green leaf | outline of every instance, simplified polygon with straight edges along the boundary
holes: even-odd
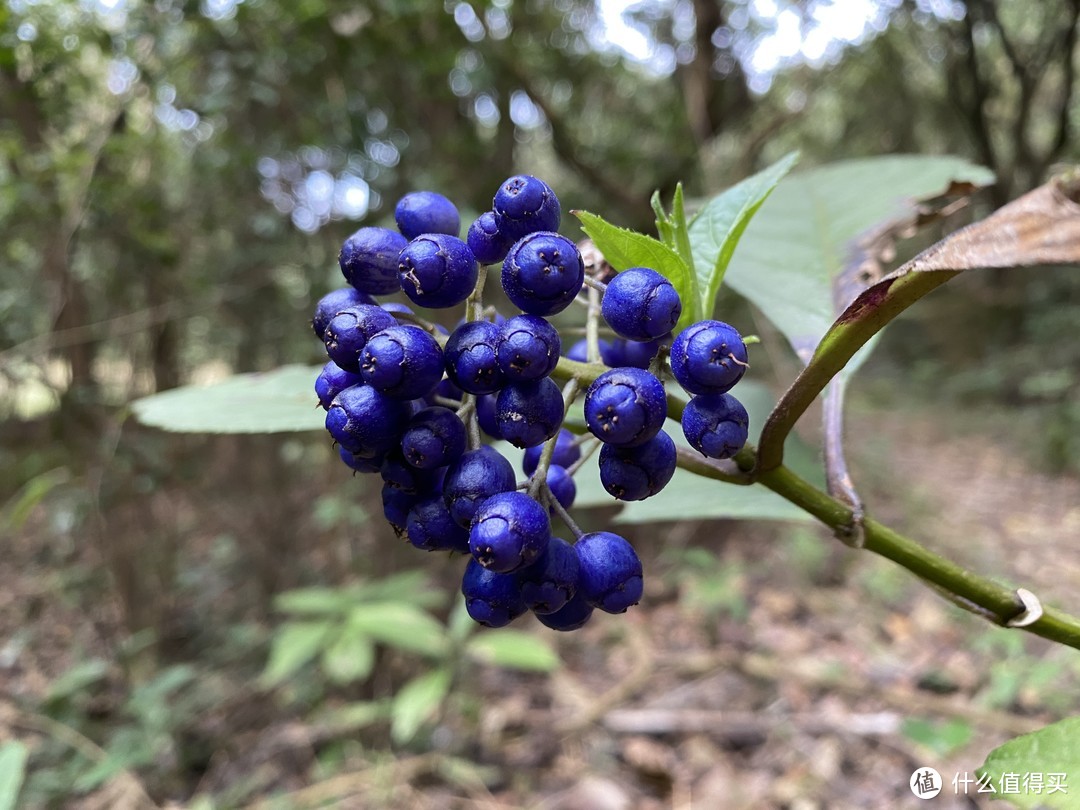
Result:
[[[466,645],[467,655],[482,663],[507,668],[541,672],[551,672],[559,666],[560,660],[552,647],[543,639],[536,635],[514,630],[494,630],[480,633],[472,637]]]
[[[345,588],[310,587],[283,592],[274,598],[274,608],[281,612],[302,615],[329,615],[344,614],[357,605],[358,599],[355,591]]]
[[[960,719],[952,719],[944,723],[940,723],[921,718],[906,718],[902,725],[902,733],[909,739],[925,746],[942,758],[947,757],[965,746],[972,738],[974,731],[971,725]]]
[[[51,683],[46,699],[46,703],[55,703],[70,697],[105,679],[108,673],[108,665],[103,659],[92,659],[75,664]]]
[[[794,174],[782,182],[746,228],[739,247],[731,259],[726,277],[729,286],[751,301],[771,320],[805,361],[835,320],[833,281],[850,261],[857,238],[874,228],[909,213],[913,202],[943,193],[953,181],[982,185],[993,181],[991,172],[957,157],[889,156],[840,162]],[[691,229],[692,235],[700,223],[700,216]]]
[[[438,658],[445,653],[448,641],[446,628],[431,616],[411,603],[399,602],[363,603],[350,613],[348,622],[351,628],[389,646]]]
[[[391,705],[386,699],[377,701],[360,701],[343,705],[326,705],[316,713],[313,719],[319,726],[332,730],[339,734],[364,728],[388,718],[390,714]]]
[[[290,622],[283,625],[274,636],[267,665],[261,677],[262,683],[266,686],[273,686],[285,680],[314,658],[324,647],[333,626],[327,622]]]
[[[374,644],[365,634],[355,631],[351,625],[346,625],[337,639],[323,650],[321,665],[324,672],[332,682],[341,685],[368,678],[373,668],[375,659]]]
[[[321,368],[289,364],[272,371],[235,375],[209,386],[186,386],[140,399],[132,403],[133,412],[141,423],[169,431],[204,433],[268,433],[319,430],[324,429],[325,413],[317,406],[313,386]]]
[[[660,240],[667,246],[675,251],[676,247],[673,224],[669,216],[663,207],[659,190],[655,191],[650,199],[650,204],[656,217],[655,223]]]
[[[995,797],[1006,799],[1021,807],[1075,808],[1077,804],[1076,795],[1080,789],[1080,785],[1068,784],[1070,776],[1075,780],[1080,771],[1080,717],[1071,717],[1009,741],[990,752],[978,773],[984,778],[988,777],[998,792]],[[1043,778],[1043,790],[1039,793],[1024,790],[1022,780],[1026,774],[1037,774]],[[1020,787],[1006,794],[1002,789],[1002,781],[1012,776],[1020,782]],[[1049,786],[1053,777],[1057,777],[1066,790],[1055,790]]]
[[[713,198],[699,211],[689,229],[689,241],[699,293],[701,297],[700,310],[702,317],[710,318],[714,310],[716,298],[737,245],[750,222],[765,201],[798,160],[798,152],[792,152],[766,169],[744,180]]]
[[[22,743],[17,741],[9,741],[0,746],[0,810],[14,810],[25,774],[25,767],[29,749]]]
[[[451,672],[445,668],[439,668],[415,678],[402,687],[395,695],[391,711],[391,737],[396,744],[404,744],[413,738],[424,723],[434,718],[439,708],[448,694],[451,683]]]
[[[624,270],[630,267],[645,266],[655,270],[669,280],[678,292],[683,303],[683,312],[675,331],[679,331],[687,325],[698,320],[696,302],[697,298],[696,281],[689,266],[674,249],[652,237],[613,225],[600,217],[585,211],[573,211],[574,215],[582,222],[583,229],[611,265],[617,270]],[[689,302],[695,306],[686,306]]]

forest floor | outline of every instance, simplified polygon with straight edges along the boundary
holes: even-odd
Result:
[[[639,528],[635,536],[650,575],[642,604],[621,616],[599,616],[579,632],[555,635],[531,620],[521,625],[554,645],[561,662],[552,674],[525,674],[491,666],[469,668],[434,725],[408,745],[392,746],[385,722],[354,729],[340,719],[351,701],[393,688],[424,663],[382,652],[373,682],[352,693],[303,679],[272,691],[255,687],[272,619],[237,608],[245,592],[212,565],[221,540],[203,536],[180,556],[185,615],[206,622],[214,605],[230,618],[211,646],[189,641],[168,659],[177,682],[197,682],[203,700],[175,699],[175,691],[135,691],[146,640],[124,634],[120,611],[91,548],[44,551],[36,544],[56,517],[33,511],[0,569],[0,741],[13,736],[30,744],[32,769],[24,793],[29,807],[118,808],[426,808],[569,810],[923,807],[907,786],[914,771],[935,768],[946,785],[931,807],[1001,807],[972,780],[994,746],[1073,712],[1080,683],[1080,658],[1071,650],[991,625],[955,607],[886,561],[848,549],[811,524],[690,523]],[[855,408],[850,415],[850,465],[873,514],[981,573],[1030,588],[1051,604],[1078,611],[1074,587],[1080,567],[1080,480],[1039,474],[1012,448],[986,438],[993,422]],[[449,592],[453,582],[434,562],[425,569]],[[1080,805],[1080,772],[1067,785]]]

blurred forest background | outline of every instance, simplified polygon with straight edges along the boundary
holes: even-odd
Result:
[[[1080,98],[1076,85],[1080,0],[783,0],[444,0],[4,0],[0,8],[0,743],[12,735],[30,746],[20,806],[33,807],[769,807],[898,807],[915,766],[974,770],[992,743],[1069,711],[1080,675],[1074,656],[978,623],[879,562],[850,553],[806,524],[688,523],[633,528],[651,577],[643,607],[565,638],[528,626],[558,659],[462,660],[453,602],[458,568],[402,550],[379,518],[378,492],[335,463],[324,435],[195,437],[144,429],[126,417],[126,403],[148,393],[294,362],[323,362],[306,321],[316,299],[342,282],[335,261],[342,239],[361,224],[386,224],[404,191],[435,188],[472,213],[486,209],[500,180],[520,170],[544,176],[569,208],[587,208],[623,225],[652,232],[651,192],[709,195],[798,148],[802,166],[885,153],[958,154],[993,169],[999,181],[973,203],[976,217],[1036,186],[1077,156]],[[1074,612],[1080,513],[1080,276],[1067,270],[974,275],[939,292],[892,327],[857,381],[851,407],[851,461],[874,512],[987,574],[1033,582]],[[320,611],[280,596],[296,589],[326,604],[354,604],[365,582],[427,609],[447,641],[438,661],[393,639],[329,652],[303,641],[267,676],[267,651],[291,629],[295,639],[318,637]],[[747,304],[723,297],[724,318],[766,339],[755,355],[754,377],[779,392],[797,369],[795,357]],[[457,684],[435,714],[388,725],[385,702],[437,666]],[[580,517],[590,527],[610,517],[600,510]]]

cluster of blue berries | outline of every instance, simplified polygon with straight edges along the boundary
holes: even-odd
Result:
[[[578,299],[587,280],[582,255],[574,242],[558,233],[562,208],[553,190],[539,178],[521,174],[502,183],[490,210],[477,218],[462,241],[458,209],[443,195],[426,191],[407,194],[395,207],[397,229],[362,227],[344,242],[338,261],[348,285],[321,298],[311,322],[329,357],[314,386],[342,461],[356,472],[381,474],[384,515],[396,532],[418,548],[469,554],[462,585],[469,614],[479,623],[498,628],[530,610],[548,627],[565,631],[581,627],[597,609],[618,614],[640,601],[643,565],[632,547],[622,536],[604,531],[582,534],[567,513],[577,494],[573,476],[583,461],[582,440],[562,425],[569,402],[551,376],[564,350],[559,332],[546,320]],[[742,447],[747,434],[747,412],[728,392],[746,369],[746,348],[736,330],[718,321],[703,321],[670,339],[682,309],[677,291],[662,275],[648,268],[630,268],[616,275],[605,288],[599,311],[616,339],[593,342],[601,357],[589,357],[587,340],[568,348],[566,357],[610,365],[585,391],[584,411],[588,432],[600,439],[600,477],[607,491],[621,500],[639,500],[657,494],[671,479],[678,459],[674,442],[663,429],[668,403],[662,380],[668,354],[672,374],[693,397],[682,420],[688,442],[707,456],[727,459]],[[466,316],[452,332],[419,318],[408,306],[374,299],[398,291],[425,309],[443,309],[466,303]],[[501,263],[501,289],[522,314],[506,318],[479,303],[487,266]],[[481,440],[481,432],[523,449],[524,482],[518,482],[511,462]],[[551,520],[557,514],[575,535],[574,544],[554,535]]]

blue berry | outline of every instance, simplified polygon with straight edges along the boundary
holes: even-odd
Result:
[[[454,411],[442,406],[431,406],[421,410],[412,417],[402,437],[401,446],[405,460],[415,468],[427,470],[445,466],[457,460],[464,453],[466,442],[466,429],[464,424]]]
[[[397,445],[411,415],[411,410],[405,402],[388,397],[368,385],[358,385],[343,390],[333,401],[328,409],[325,422],[327,430],[339,444],[361,458],[372,459],[389,451]]]
[[[691,325],[676,337],[671,347],[670,358],[672,373],[685,390],[693,394],[726,393],[741,379],[747,367],[747,349],[738,331],[726,323],[713,320],[706,320]]]
[[[477,418],[482,431],[492,438],[498,440],[503,438],[496,416],[496,410],[497,394],[492,394],[477,396],[475,403]]]
[[[469,531],[469,544],[472,555],[485,568],[501,573],[514,572],[535,561],[546,547],[550,536],[550,522],[547,510],[524,492],[506,491],[491,496],[481,502],[475,512]]]
[[[318,301],[312,320],[313,331],[319,339],[323,341],[325,328],[332,318],[340,311],[356,304],[366,304],[375,305],[376,301],[372,297],[350,286],[334,290],[324,296]]]
[[[346,280],[359,291],[373,295],[381,295],[393,293],[399,289],[398,272],[398,257],[409,241],[397,232],[382,227],[362,227],[346,239],[339,254],[339,265]]]
[[[640,600],[643,588],[643,571],[641,562],[631,545],[622,537],[613,533],[601,531],[587,534],[580,538],[575,546],[579,560],[578,592],[588,604],[610,613],[621,613]]]
[[[631,340],[646,341],[656,339],[672,331],[679,319],[682,309],[680,297],[671,282],[654,270],[642,267],[633,267],[620,272],[608,283],[601,305],[601,312],[605,320],[618,335]]]
[[[624,365],[634,365],[629,363],[622,363],[622,355],[617,351],[617,347],[610,341],[599,339],[598,344],[600,356],[600,362],[612,368]],[[566,358],[580,362],[588,362],[588,344],[587,339],[581,339],[572,345],[566,354]]]
[[[408,513],[406,528],[408,540],[413,546],[427,551],[450,550],[466,553],[469,551],[469,533],[456,523],[451,516],[441,495],[435,494],[419,500]]]
[[[360,384],[362,380],[359,374],[346,371],[330,360],[324,366],[317,378],[314,386],[320,405],[326,410],[335,396],[343,390],[353,385]]]
[[[405,492],[420,496],[426,496],[434,494],[441,494],[443,478],[445,474],[445,468],[437,468],[424,470],[416,468],[407,462],[400,450],[395,449],[387,454],[380,468],[380,473],[385,485],[400,489]]]
[[[585,420],[590,431],[604,442],[621,446],[630,446],[644,443],[657,434],[666,419],[666,399],[663,386],[657,378],[645,370],[633,368],[618,368],[602,373],[587,389],[584,404]]]
[[[457,236],[460,230],[460,216],[456,207],[449,199],[442,195],[431,191],[417,191],[408,193],[397,202],[395,209],[395,221],[400,231],[406,239],[413,239],[422,234],[435,233],[447,234]]]
[[[548,376],[557,364],[561,349],[561,341],[558,331],[546,320],[540,316],[524,314],[513,317],[502,323],[496,345],[497,362],[507,381],[532,380]]]
[[[463,302],[472,292],[478,280],[478,264],[467,244],[455,236],[435,233],[422,235],[410,241],[401,252],[398,264],[400,287],[413,302],[420,306],[430,308],[447,308]]]
[[[388,312],[395,315],[401,314],[410,315],[415,315],[414,311],[404,303],[391,301],[381,303],[382,308]]]
[[[494,628],[504,626],[527,611],[521,596],[516,577],[512,574],[497,573],[483,567],[474,559],[470,559],[463,574],[462,589],[468,614],[480,624]]]
[[[399,537],[405,534],[407,526],[407,520],[410,511],[419,499],[416,495],[405,492],[399,488],[384,484],[381,494],[384,516],[394,531]]]
[[[579,574],[579,563],[575,547],[562,538],[551,537],[540,557],[531,565],[519,571],[517,576],[521,595],[527,608],[538,614],[549,614],[558,611],[572,599],[575,593]]]
[[[440,397],[460,403],[463,397],[463,392],[451,379],[444,377],[436,387],[429,398],[436,396]],[[445,351],[444,353],[444,366],[445,364]]]
[[[509,238],[499,229],[494,212],[489,211],[482,214],[472,223],[467,234],[467,243],[480,264],[491,264],[503,261],[507,254],[514,240]]]
[[[419,327],[407,325],[397,325],[385,329],[372,336],[366,344],[361,356],[360,374],[365,382],[389,396],[399,399],[416,399],[429,394],[442,379],[444,368],[442,351],[436,339]]]
[[[732,394],[702,394],[693,397],[684,410],[682,421],[683,432],[690,445],[706,456],[717,459],[731,458],[744,446],[748,437],[749,416],[743,405]]]
[[[620,339],[614,342],[612,352],[617,358],[617,362],[612,363],[604,362],[610,366],[625,366],[648,369],[652,361],[657,356],[663,338],[644,342]]]
[[[571,240],[554,232],[540,231],[524,237],[512,246],[502,266],[501,281],[507,297],[525,313],[545,316],[560,312],[570,304],[580,291],[584,280],[584,264],[578,248]]]
[[[548,377],[537,380],[519,382],[506,386],[498,395],[496,402],[496,418],[499,431],[504,439],[520,449],[539,444],[556,435],[563,420],[564,404],[560,388]]]
[[[393,316],[377,305],[359,304],[344,309],[336,313],[324,329],[324,341],[328,355],[339,367],[354,373],[359,373],[361,354],[368,340],[376,333],[397,323]]]
[[[580,448],[576,443],[577,437],[567,429],[563,428],[559,430],[550,464],[568,467],[575,463],[580,457],[581,453]],[[536,468],[543,449],[542,445],[527,447],[523,453],[522,468],[526,475],[532,475]]]
[[[565,467],[553,464],[549,466],[546,478],[546,482],[551,493],[564,509],[570,509],[576,497],[576,483]],[[554,506],[549,511],[554,513]]]
[[[506,382],[497,361],[496,347],[501,328],[488,321],[472,321],[461,325],[454,330],[444,347],[444,355],[446,371],[451,380],[463,390],[475,394],[486,394],[495,392],[502,388]]]
[[[606,444],[601,448],[599,460],[600,480],[606,491],[619,500],[628,501],[642,500],[658,493],[668,484],[674,474],[677,460],[675,444],[667,433],[661,429],[654,437],[643,444],[631,447],[622,447]]]
[[[339,457],[343,463],[355,472],[366,474],[370,474],[379,472],[384,458],[380,455],[370,458],[361,457],[350,450],[341,444],[338,448]]]
[[[466,452],[454,463],[449,466],[443,484],[443,495],[453,519],[460,526],[469,527],[480,502],[497,493],[514,490],[517,485],[513,467],[507,459],[491,447],[482,447],[476,450]]]
[[[531,175],[519,175],[506,179],[496,193],[493,202],[494,217],[500,231],[505,234],[513,241],[538,231],[557,231],[561,218],[561,206],[553,190],[543,181]]]
[[[563,607],[553,613],[545,614],[536,614],[536,618],[543,624],[552,629],[560,631],[570,631],[578,629],[588,622],[594,612],[594,608],[587,602],[579,591]]]

